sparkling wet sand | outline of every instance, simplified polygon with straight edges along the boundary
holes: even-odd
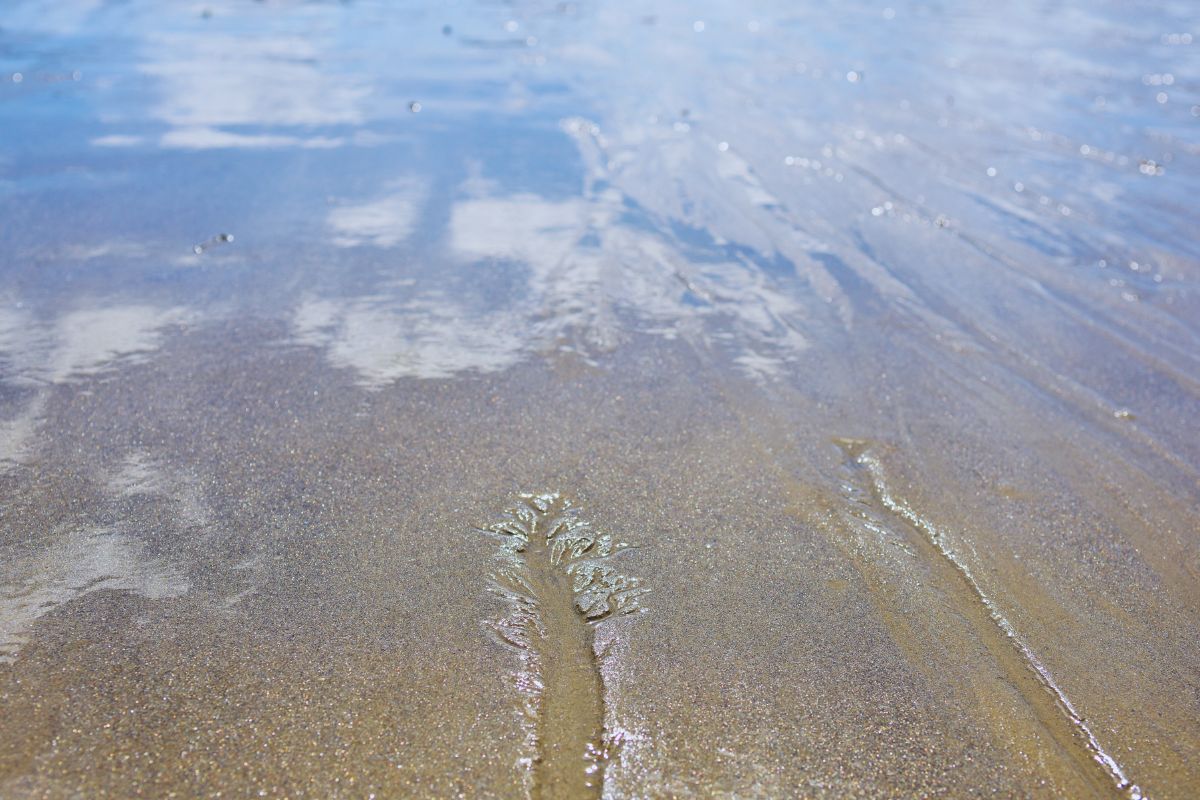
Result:
[[[0,743],[0,797],[1191,797],[1200,791],[1200,464],[1196,109],[1200,62],[1185,6],[1097,7],[720,6],[229,4],[166,11],[149,4],[17,3],[0,18]]]

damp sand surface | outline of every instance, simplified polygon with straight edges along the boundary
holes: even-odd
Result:
[[[894,5],[758,3],[205,3],[18,2],[0,14],[0,797],[1035,797],[1189,798],[1200,794],[1200,261],[1193,199],[1200,194],[1200,34],[1188,3]]]

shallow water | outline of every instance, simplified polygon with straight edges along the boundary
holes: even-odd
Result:
[[[1122,797],[1187,798],[1200,793],[1200,268],[1200,31],[1192,3],[875,4],[214,2],[191,5],[78,0],[5,4],[0,30],[0,797],[91,796]]]

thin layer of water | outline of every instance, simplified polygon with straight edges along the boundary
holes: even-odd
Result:
[[[1200,189],[1200,36],[1190,4],[726,4],[208,2],[201,5],[19,0],[0,13],[0,796],[258,793],[282,796],[602,794],[609,796],[1195,795],[1200,784],[1200,630],[1200,439],[1200,253],[1192,199]],[[497,544],[476,531],[529,487],[552,487],[548,508],[570,497],[600,527],[634,543],[613,575],[654,587],[644,613],[591,620],[577,593],[591,591],[554,560],[553,537],[502,553],[533,600],[489,595]],[[497,633],[524,610],[522,636]]]

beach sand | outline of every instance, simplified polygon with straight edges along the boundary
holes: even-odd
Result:
[[[1183,7],[874,7],[548,5],[211,4],[166,10],[151,3],[17,3],[0,25],[0,797],[1194,797],[1200,790],[1200,437],[1200,264],[1191,199],[1200,187],[1194,132],[1200,60]]]

